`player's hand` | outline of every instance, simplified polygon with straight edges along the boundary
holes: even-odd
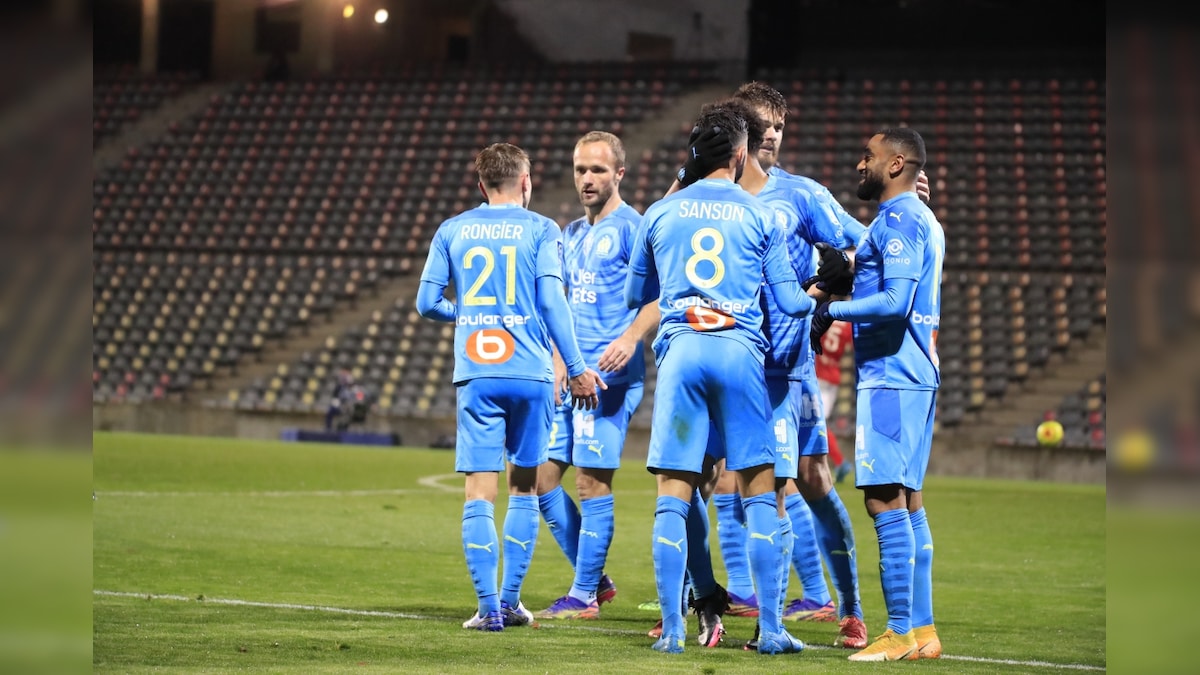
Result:
[[[555,402],[556,406],[561,405],[563,401],[563,395],[568,389],[568,376],[566,367],[556,350],[553,355],[554,390]]]
[[[930,189],[930,183],[927,175],[925,171],[921,170],[918,175],[915,191],[920,199],[927,204],[929,203],[931,194]]]
[[[822,338],[832,325],[834,320],[830,314],[829,309],[830,302],[826,301],[818,305],[812,316],[810,328],[810,343],[815,353],[819,355],[823,353],[822,342]]]
[[[848,296],[852,294],[853,290],[853,273],[845,273],[829,280],[819,280],[816,285],[819,290],[823,291],[831,296]]]
[[[681,187],[686,187],[705,177],[716,169],[727,164],[733,155],[734,149],[728,133],[717,126],[701,130],[700,127],[694,127],[689,141],[688,158],[677,176]]]
[[[824,242],[817,242],[815,247],[820,256],[820,262],[816,276],[805,280],[804,284],[808,284],[807,290],[811,291],[813,284],[818,289],[830,295],[848,295],[852,292],[854,275],[851,261],[847,253]],[[814,278],[816,282],[810,283]]]
[[[597,373],[589,368],[579,375],[568,380],[572,396],[573,407],[592,410],[598,407],[599,401],[599,390],[607,390],[607,386]]]
[[[599,359],[597,364],[601,372],[611,373],[624,368],[632,358],[637,349],[641,349],[641,343],[626,337],[622,335],[609,344]]]

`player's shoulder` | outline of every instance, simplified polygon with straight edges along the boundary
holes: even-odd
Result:
[[[905,193],[880,204],[880,215],[885,226],[890,229],[914,236],[927,232],[936,224],[936,219],[928,206],[923,203],[915,193]]]

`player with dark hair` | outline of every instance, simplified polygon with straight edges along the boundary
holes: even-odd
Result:
[[[657,477],[658,491],[652,546],[663,628],[655,650],[672,653],[683,652],[685,628],[678,600],[682,595],[689,548],[687,518],[703,467],[710,425],[696,422],[711,419],[725,446],[727,469],[736,473],[746,516],[751,573],[763,604],[759,617],[764,632],[757,648],[760,653],[798,652],[804,645],[784,630],[777,610],[781,601],[779,571],[785,544],[779,535],[781,514],[775,498],[774,443],[770,434],[766,385],[762,365],[768,344],[762,332],[761,292],[763,284],[770,286],[782,310],[801,317],[813,307],[788,261],[782,234],[755,199],[735,185],[747,160],[747,122],[733,110],[719,105],[707,108],[695,124],[703,134],[710,130],[727,135],[733,156],[692,185],[655,203],[647,211],[638,234],[625,293],[627,306],[634,309],[657,297],[663,316],[654,346],[659,369],[647,467]]]
[[[936,342],[940,318],[940,288],[945,250],[944,232],[931,210],[913,193],[927,156],[924,141],[915,130],[895,126],[872,135],[857,166],[861,178],[856,195],[862,200],[879,200],[879,210],[854,258],[853,299],[846,301],[823,300],[812,321],[812,343],[819,351],[822,334],[835,319],[852,323],[858,383],[856,434],[856,484],[863,492],[868,514],[873,518],[880,548],[880,576],[888,617],[888,629],[866,648],[848,657],[857,662],[939,657],[942,649],[933,621],[931,575],[933,544],[922,501],[922,487],[931,449],[936,395],[940,380]],[[852,278],[848,272],[838,271],[840,279]]]
[[[454,382],[457,388],[458,410],[455,469],[465,475],[465,503],[462,520],[462,546],[478,600],[477,613],[463,624],[464,628],[491,631],[532,623],[533,617],[520,601],[520,592],[535,546],[540,521],[536,491],[538,468],[546,459],[555,396],[550,340],[564,355],[574,404],[593,410],[598,403],[598,390],[606,387],[581,355],[562,288],[560,232],[556,222],[527,210],[532,188],[529,158],[523,150],[511,144],[499,143],[486,147],[476,158],[479,187],[487,202],[443,222],[433,237],[415,304],[424,318],[456,323]],[[504,579],[498,584],[500,549],[494,518],[498,474],[507,465],[509,497],[503,532]],[[443,296],[451,281],[458,290],[454,303]]]

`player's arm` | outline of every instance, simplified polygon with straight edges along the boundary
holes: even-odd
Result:
[[[904,319],[910,312],[914,301],[917,288],[916,280],[896,277],[885,280],[882,291],[865,298],[843,301],[836,301],[829,303],[828,311],[832,319],[848,321],[852,323],[892,321]]]
[[[606,385],[595,372],[587,368],[576,339],[570,307],[561,291],[562,280],[553,276],[543,276],[538,279],[538,300],[540,313],[552,340],[559,350],[565,363],[568,376],[568,383],[575,406],[591,410],[598,406],[598,389],[607,389]],[[556,400],[560,399],[556,393]]]
[[[537,299],[539,311],[553,342],[557,347],[566,366],[569,386],[575,407],[594,409],[598,404],[598,389],[608,389],[605,384],[593,370],[587,368],[576,338],[571,310],[563,290],[562,268],[559,233],[555,225],[547,229],[553,235],[546,238],[538,249],[537,264]]]
[[[768,226],[766,230],[767,234],[767,244],[762,273],[780,309],[787,314],[800,318],[806,316],[812,312],[816,304],[806,293],[796,275],[789,258],[783,232],[777,227]]]
[[[608,345],[598,361],[598,366],[602,372],[613,372],[619,370],[625,366],[641,346],[643,338],[657,327],[661,318],[661,312],[658,306],[657,299],[642,306],[630,327]]]
[[[456,305],[444,297],[444,292],[449,283],[450,267],[447,252],[440,228],[432,243],[422,274],[416,300],[416,307],[421,316],[435,321],[452,322],[456,320]]]
[[[624,292],[624,297],[627,308],[638,309],[658,299],[661,294],[658,277],[648,237],[650,220],[653,216],[648,213],[643,218],[632,244]]]
[[[447,322],[454,322],[456,318],[456,305],[444,297],[445,286],[422,279],[416,299],[416,306],[421,316],[433,320]]]

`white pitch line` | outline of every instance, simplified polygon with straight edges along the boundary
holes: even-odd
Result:
[[[137,598],[149,600],[168,600],[186,602],[199,602],[207,604],[310,611],[360,616],[430,621],[445,621],[445,617],[439,617],[378,610],[366,610],[317,605],[263,602],[235,599],[206,597],[202,600],[182,595],[129,592],[94,589],[94,595],[112,597]],[[1082,664],[1063,664],[1039,661],[1027,661],[942,654],[941,659],[1007,666],[1088,671],[1105,671],[1107,668]],[[600,627],[541,623],[540,628],[565,629],[623,635],[644,635],[642,631],[625,630]],[[807,644],[805,649],[832,650],[836,648],[822,645]]]
[[[460,493],[464,491],[463,476],[458,473],[449,473],[447,474],[439,474],[421,477],[418,481],[419,484],[424,486],[442,491]],[[442,481],[453,479],[459,482],[455,485],[443,485]]]
[[[432,490],[424,489],[380,489],[376,490],[318,490],[296,491],[277,490],[271,491],[102,491],[95,492],[97,498],[108,497],[143,498],[163,497],[167,498],[184,497],[264,497],[271,498],[294,497],[358,497],[415,494],[428,494]]]

